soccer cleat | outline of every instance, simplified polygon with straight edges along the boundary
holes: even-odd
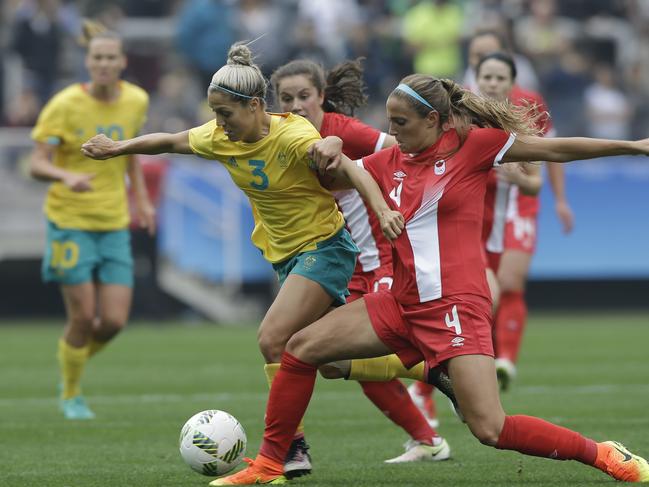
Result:
[[[224,486],[247,485],[270,484],[274,485],[287,483],[286,477],[280,473],[282,466],[269,459],[259,455],[255,460],[248,458],[244,458],[244,461],[249,464],[246,468],[234,474],[216,479],[208,484],[211,486]]]
[[[312,470],[311,457],[309,453],[309,447],[304,438],[304,437],[293,439],[285,460],[284,467],[284,473],[287,478],[291,479],[310,474]]]
[[[431,394],[422,394],[418,386],[418,382],[413,382],[407,389],[410,396],[414,404],[421,412],[431,427],[435,429],[439,427],[439,421],[437,417],[435,402]]]
[[[510,388],[511,382],[516,378],[516,367],[512,361],[508,359],[504,358],[495,358],[495,363],[497,378],[501,391],[506,391]]]
[[[606,441],[597,444],[597,457],[595,463],[595,467],[601,470],[617,480],[621,481],[649,483],[649,463],[643,458],[633,454],[620,443],[613,441]]]
[[[75,420],[81,420],[94,419],[95,415],[90,409],[82,396],[77,396],[67,399],[60,399],[60,407],[66,419]]]
[[[425,461],[442,461],[450,458],[450,448],[445,439],[436,436],[432,445],[424,444],[414,440],[410,440],[404,444],[405,452],[399,456],[391,459],[385,460],[385,463],[401,463]]]

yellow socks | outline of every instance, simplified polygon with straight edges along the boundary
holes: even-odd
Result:
[[[264,364],[264,371],[267,378],[268,384],[270,388],[274,378],[278,371],[280,367],[279,363]],[[303,420],[302,418],[296,430],[296,435],[304,435],[304,427]]]
[[[108,342],[103,342],[95,341],[97,340],[91,338],[88,345],[88,358],[89,358],[93,356],[100,351],[106,346]]]
[[[371,381],[389,381],[395,378],[408,378],[421,381],[424,381],[424,376],[425,370],[423,361],[409,369],[405,367],[396,354],[386,356],[368,359],[362,359],[352,360],[350,372],[348,380]]]
[[[65,340],[61,338],[58,344],[58,352],[57,356],[59,361],[62,378],[62,383],[63,387],[62,394],[62,399],[68,399],[80,395],[80,381],[84,366],[88,358],[88,345],[80,348],[70,346]]]

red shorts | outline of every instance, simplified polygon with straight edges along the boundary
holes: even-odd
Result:
[[[383,291],[364,296],[367,309],[374,330],[383,343],[396,353],[406,367],[411,367],[425,359],[429,369],[455,356],[474,354],[493,356],[491,304],[487,298],[466,295],[449,297],[427,302],[410,305],[401,305],[390,292]]]
[[[505,230],[505,250],[517,250],[531,254],[535,251],[537,236],[537,212],[530,215],[524,216],[517,214],[507,219]]]
[[[502,252],[491,252],[487,250],[483,246],[482,251],[482,256],[485,268],[491,269],[495,273],[497,273],[500,262],[502,256]]]
[[[361,298],[364,295],[382,290],[390,290],[392,283],[392,265],[387,265],[368,272],[358,272],[353,275],[348,287],[350,294],[347,298],[347,302],[349,303]]]

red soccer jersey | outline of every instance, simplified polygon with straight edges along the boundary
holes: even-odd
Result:
[[[344,216],[353,239],[361,251],[359,255],[355,272],[368,272],[391,263],[391,251],[389,242],[383,235],[378,221],[371,209],[367,208],[364,202],[356,190],[334,191],[335,197]],[[322,137],[333,135],[340,137],[343,141],[343,153],[352,160],[356,160],[380,150],[385,139],[386,134],[375,129],[354,118],[341,114],[329,112],[325,113],[320,131]]]
[[[459,142],[456,131],[448,131],[432,146],[423,152],[413,156],[404,154],[395,146],[364,158],[359,162],[374,177],[392,208],[402,213],[406,223],[404,231],[394,244],[393,255],[394,280],[392,292],[401,304],[412,304],[460,294],[472,294],[490,299],[484,271],[481,237],[485,191],[489,169],[498,163],[514,141],[516,137],[498,129],[473,128],[458,151],[447,155]]]
[[[554,131],[546,103],[541,94],[536,92],[522,89],[518,85],[514,85],[510,95],[510,100],[513,104],[518,106],[525,105],[535,105],[540,113],[545,113],[538,121],[543,136],[554,136]],[[539,203],[538,196],[522,195],[516,188],[512,193],[512,199],[516,198],[516,206],[518,214],[525,216],[537,215],[539,208]]]

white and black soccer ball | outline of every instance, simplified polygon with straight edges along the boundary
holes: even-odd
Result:
[[[205,410],[194,415],[188,419],[181,431],[179,442],[179,448],[182,458],[196,472],[209,476],[220,476],[232,470],[241,462],[246,450],[247,439],[243,427],[235,417],[226,412],[219,410]]]

